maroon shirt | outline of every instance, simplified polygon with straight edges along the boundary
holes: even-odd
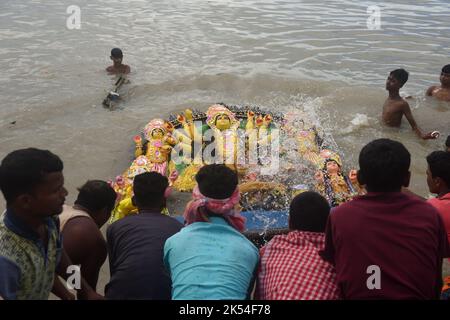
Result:
[[[325,259],[336,265],[337,281],[343,299],[438,299],[442,284],[442,259],[449,254],[449,247],[443,223],[437,211],[430,205],[423,201],[400,192],[390,193],[369,193],[365,196],[361,196],[332,210],[327,225],[325,250],[321,253]],[[381,289],[369,289],[366,282],[374,273],[366,269],[372,265],[379,266],[381,273],[380,281]]]

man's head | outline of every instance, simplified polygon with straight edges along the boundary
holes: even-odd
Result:
[[[307,192],[304,192],[296,196],[292,201],[290,205],[289,216],[289,229],[294,230],[324,233],[330,210],[330,207],[326,199],[316,192]]]
[[[133,184],[133,190],[134,194],[133,199],[133,203],[137,206],[139,210],[146,209],[151,209],[158,210],[162,209],[165,205],[165,192],[168,185],[168,179],[160,174],[156,172],[146,172],[135,176]]]
[[[75,204],[79,205],[88,210],[89,213],[95,221],[99,227],[103,226],[103,225],[108,219],[114,207],[116,199],[116,194],[114,190],[107,182],[99,180],[88,180],[83,186],[78,189],[79,193]]]
[[[111,57],[110,55],[111,61],[112,59],[114,63],[121,63],[123,58],[123,54],[121,49],[117,48],[113,48],[111,51]]]
[[[360,168],[358,172],[358,180],[360,184],[365,185],[368,191],[375,192],[396,192],[400,191],[402,186],[406,187],[409,185],[410,175],[409,169],[410,163],[410,154],[406,148],[399,142],[387,139],[377,139],[364,146],[359,155],[359,164]]]
[[[445,144],[447,153],[448,152],[450,152],[450,134],[447,138]]]
[[[426,159],[428,164],[427,173],[427,182],[429,189],[431,193],[439,194],[446,191],[450,188],[450,153],[443,151],[434,151],[428,155]]]
[[[450,87],[450,64],[443,66],[441,73],[440,78],[441,85],[446,87]]]
[[[0,167],[0,188],[7,203],[8,208],[12,208],[17,214],[25,214],[36,217],[44,217],[61,214],[67,191],[64,187],[63,164],[59,157],[47,150],[41,150],[33,148],[15,150],[7,155],[2,161]]]
[[[226,166],[221,164],[210,164],[202,167],[199,171],[196,176],[196,180],[198,184],[198,188],[203,195],[209,198],[216,199],[226,199],[232,196],[238,184],[238,178],[237,173]]]
[[[403,87],[403,85],[407,82],[408,78],[409,75],[407,71],[403,69],[397,69],[395,70],[390,72],[386,82],[386,90],[398,90]]]

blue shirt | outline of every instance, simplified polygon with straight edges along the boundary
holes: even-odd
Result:
[[[107,240],[108,246],[111,278],[105,289],[105,298],[110,299],[132,299],[171,300],[171,279],[163,263],[163,247],[166,239],[178,232],[183,226],[180,222],[171,217],[164,215],[159,212],[142,212],[135,215],[130,215],[113,223],[107,230]]]
[[[48,217],[45,221],[47,225],[48,245],[46,249],[38,234],[22,221],[10,210],[0,216],[0,296],[6,299],[48,299],[53,283],[56,267],[60,260],[61,248],[61,240],[59,230],[59,221],[57,217]]]
[[[169,238],[166,242],[164,248],[164,262],[171,274],[172,282],[172,299],[201,300],[244,299],[248,297],[249,286],[253,283],[254,275],[259,259],[258,249],[243,235],[227,223],[222,217],[210,217],[210,222],[197,222],[185,227],[178,233]]]

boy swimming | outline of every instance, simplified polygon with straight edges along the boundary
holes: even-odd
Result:
[[[450,102],[450,64],[446,64],[442,69],[440,77],[441,86],[432,86],[427,90],[426,95],[428,96],[432,96],[438,99],[439,100],[446,101]]]
[[[113,62],[113,65],[106,68],[106,71],[111,74],[126,74],[130,73],[130,68],[128,65],[122,64],[123,56],[122,50],[118,48],[114,48],[111,50],[111,54],[110,58]]]
[[[382,119],[384,124],[391,127],[400,127],[403,114],[405,116],[416,134],[422,139],[436,139],[439,134],[435,131],[433,132],[423,133],[413,118],[411,110],[407,101],[406,101],[400,96],[399,91],[408,80],[408,72],[403,69],[396,69],[389,74],[386,83],[386,90],[389,91],[389,95],[383,106]]]

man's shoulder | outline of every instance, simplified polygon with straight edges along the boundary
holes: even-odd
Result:
[[[330,214],[334,217],[336,217],[342,215],[346,215],[349,213],[360,211],[366,206],[366,200],[364,196],[359,196],[347,202],[343,203],[336,207],[331,208]]]
[[[405,99],[401,98],[398,100],[393,102],[393,105],[397,108],[403,110],[410,107],[408,102]]]
[[[408,194],[403,194],[406,200],[405,200],[407,204],[411,207],[419,209],[422,211],[424,211],[423,210],[431,212],[430,211],[436,212],[435,211],[434,207],[430,204],[429,200],[422,199]]]
[[[412,203],[410,204],[416,209],[417,207],[417,211],[423,213],[424,216],[427,216],[435,218],[439,216],[439,212],[430,202],[417,199],[414,199]]]
[[[2,251],[13,250],[17,249],[17,247],[22,240],[24,240],[25,239],[21,237],[12,231],[2,222],[0,222],[0,256]]]
[[[23,254],[27,252],[26,250],[22,250],[23,247],[28,241],[7,228],[4,224],[0,224],[0,257],[8,258],[15,261],[18,256]]]
[[[62,233],[64,242],[66,245],[66,241],[77,243],[81,246],[86,248],[95,247],[99,245],[104,245],[105,240],[101,232],[98,227],[93,220],[86,217],[75,217],[68,221]]]
[[[134,214],[125,217],[109,225],[107,229],[108,233],[115,232],[128,226],[143,225],[157,226],[161,224],[164,225],[170,225],[170,226],[182,228],[183,226],[179,221],[174,218],[170,216],[164,215],[162,214],[151,217],[147,217],[143,218],[138,214]]]
[[[107,226],[107,235],[113,234],[117,232],[125,226],[130,225],[132,225],[134,221],[134,218],[133,220],[134,215],[130,215],[132,216],[127,216],[119,220],[115,221],[111,224]]]
[[[438,88],[440,87],[435,85],[434,85],[432,86],[431,86],[427,89],[426,94],[430,96],[432,95],[433,91],[437,89]]]
[[[99,232],[98,227],[95,222],[91,218],[84,216],[78,216],[70,219],[66,224],[63,233],[67,233],[67,231],[72,231],[72,232],[88,234],[93,233]]]

